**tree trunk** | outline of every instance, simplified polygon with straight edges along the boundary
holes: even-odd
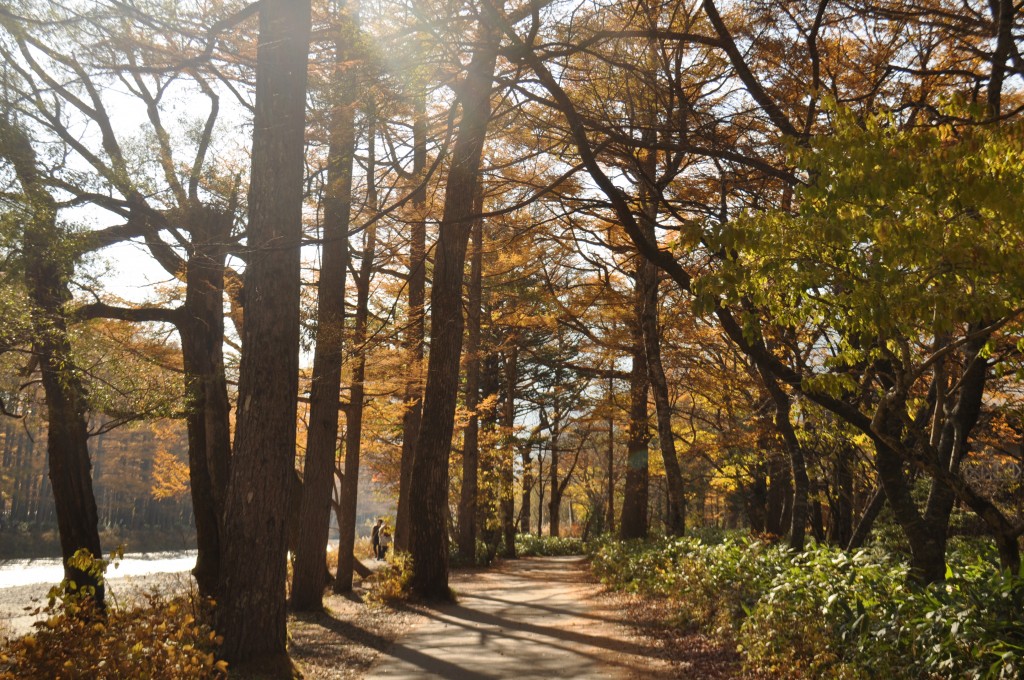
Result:
[[[458,550],[461,561],[472,564],[475,558],[475,548],[477,537],[477,516],[479,457],[479,416],[477,412],[479,400],[482,284],[483,220],[479,218],[473,220],[472,233],[473,248],[471,258],[471,269],[467,300],[467,329],[465,406],[470,416],[464,432],[462,466],[462,482],[458,512],[458,525],[459,529]]]
[[[650,436],[648,428],[648,406],[647,402],[649,381],[645,358],[642,332],[638,323],[633,330],[633,363],[630,376],[630,419],[627,438],[628,456],[619,534],[622,539],[646,538],[648,534],[648,495],[649,491],[648,448]],[[641,307],[639,298],[643,286],[639,280],[643,269],[642,265],[637,272],[637,308]]]
[[[317,326],[311,384],[308,437],[303,479],[303,489],[294,558],[291,606],[296,611],[321,610],[323,605],[323,593],[327,583],[326,548],[329,537],[331,498],[334,488],[343,346],[346,277],[349,264],[348,236],[351,212],[352,169],[355,147],[354,101],[356,84],[353,77],[342,72],[351,54],[342,36],[354,35],[351,18],[345,16],[335,43],[336,82],[341,84],[340,100],[332,111],[325,194],[320,276],[318,284]]]
[[[550,432],[551,436],[550,444],[549,477],[550,495],[548,508],[549,520],[549,536],[558,538],[560,531],[560,518],[561,500],[559,472],[560,455],[559,442],[561,416],[557,402],[553,410]]]
[[[615,530],[615,505],[614,501],[615,491],[615,478],[614,471],[615,457],[614,434],[614,378],[609,377],[609,385],[608,428],[608,437],[606,463],[607,471],[607,481],[606,531],[613,534]]]
[[[504,398],[502,416],[502,423],[504,446],[500,453],[501,514],[503,533],[503,558],[516,558],[515,538],[516,532],[515,522],[514,483],[515,431],[515,409],[516,387],[518,383],[518,346],[514,342],[505,357],[504,368]]]
[[[490,98],[500,34],[485,22],[480,23],[478,45],[458,94],[462,108],[462,117],[454,148],[445,194],[445,206],[437,245],[431,301],[430,351],[421,426],[411,476],[418,481],[410,490],[410,551],[415,565],[411,586],[416,595],[428,599],[448,599],[448,540],[445,517],[448,488],[448,466],[459,382],[459,360],[463,342],[462,287],[467,242],[474,214],[482,151],[491,111]]]
[[[661,361],[660,344],[660,331],[657,313],[657,268],[644,259],[644,267],[651,267],[652,273],[643,279],[649,285],[649,289],[644,291],[641,315],[649,380],[654,398],[656,409],[660,449],[665,467],[668,502],[666,522],[666,532],[672,536],[682,536],[685,532],[685,517],[686,503],[683,478],[677,454],[671,420],[671,407],[669,400],[667,381]]]
[[[86,550],[95,558],[103,558],[98,532],[98,512],[92,483],[84,392],[78,368],[74,363],[64,307],[71,298],[68,283],[75,263],[67,255],[66,234],[57,221],[57,203],[47,191],[38,172],[36,154],[25,132],[5,117],[0,122],[0,155],[10,162],[26,200],[29,216],[24,222],[24,267],[26,287],[31,300],[32,350],[38,360],[47,408],[47,452],[49,476],[54,498],[66,581],[69,589],[85,594],[93,591],[92,597],[100,609],[104,609],[104,589],[95,577],[68,563],[77,551]]]
[[[193,574],[202,595],[214,597],[220,575],[220,549],[225,497],[229,476],[230,454],[230,409],[223,356],[224,328],[224,274],[226,249],[233,218],[232,213],[204,207],[195,207],[189,211],[188,223],[194,250],[187,262],[185,274],[186,292],[183,320],[179,325],[189,409],[186,418],[189,442],[189,461],[191,494],[196,526],[198,554]]]
[[[372,220],[365,230],[360,268],[355,280],[357,288],[357,304],[352,344],[355,363],[352,370],[349,405],[347,415],[345,441],[345,464],[340,503],[342,511],[339,520],[339,547],[338,568],[334,586],[335,592],[342,593],[352,591],[354,556],[353,552],[355,537],[365,391],[366,350],[369,294],[376,247],[377,220]],[[375,214],[378,204],[375,177],[375,106],[370,102],[367,115],[370,122],[368,134],[367,203]]]
[[[287,650],[285,585],[289,490],[294,471],[299,341],[300,249],[302,226],[306,76],[310,26],[310,0],[268,0],[261,6],[247,242],[249,257],[245,273],[245,319],[239,375],[237,427],[225,512],[220,597],[218,601],[216,628],[225,639],[220,652],[235,670],[252,671],[281,678],[295,675]]]
[[[426,132],[427,122],[425,85],[421,83],[416,96],[413,126],[413,181],[415,185],[411,196],[415,218],[411,225],[408,283],[408,325],[404,339],[409,369],[404,398],[407,405],[403,420],[403,439],[400,466],[399,492],[395,532],[395,550],[408,551],[409,517],[408,496],[417,435],[420,427],[422,410],[425,310],[426,260],[427,176]]]
[[[885,494],[882,488],[878,486],[872,494],[860,520],[845,546],[847,550],[852,551],[863,547],[873,527],[874,523],[884,506],[886,499]]]
[[[533,477],[533,469],[532,446],[525,446],[522,452],[523,476],[520,511],[519,515],[520,521],[520,533],[526,534],[530,533],[531,527],[531,497],[534,484]]]

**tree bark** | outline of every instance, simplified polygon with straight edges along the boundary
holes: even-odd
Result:
[[[477,537],[478,476],[480,459],[479,444],[479,417],[477,410],[479,402],[482,283],[483,221],[479,218],[473,220],[472,233],[472,250],[466,312],[467,324],[465,406],[469,414],[469,419],[463,435],[462,480],[458,510],[458,525],[459,529],[458,548],[460,559],[465,563],[472,564],[475,558],[475,548]],[[478,187],[478,196],[482,193]]]
[[[491,111],[490,95],[497,57],[499,33],[485,21],[481,21],[478,33],[478,45],[458,94],[462,109],[462,117],[454,148],[445,194],[445,206],[437,245],[431,301],[431,338],[423,412],[412,473],[417,482],[410,490],[410,550],[414,564],[411,585],[414,594],[427,599],[448,599],[448,540],[445,517],[448,487],[448,467],[458,387],[459,363],[463,340],[462,285],[467,244],[475,209],[475,196],[484,141]]]
[[[619,532],[619,536],[624,539],[646,538],[648,534],[648,502],[649,486],[648,447],[650,436],[648,426],[648,371],[646,365],[642,331],[637,323],[633,330],[633,362],[630,378],[630,417],[627,439],[628,455]],[[639,279],[644,275],[642,265],[637,271],[637,309],[640,304],[639,299],[643,286]]]
[[[355,81],[345,70],[351,52],[344,38],[353,34],[351,18],[343,15],[335,43],[335,81],[340,87],[338,102],[331,112],[330,132],[325,193],[320,277],[318,283],[317,325],[311,384],[309,426],[302,495],[294,560],[291,605],[295,611],[321,610],[323,606],[323,593],[327,584],[326,549],[329,536],[331,500],[335,482],[335,462],[338,446],[340,383],[343,358],[346,277],[350,259],[348,241],[351,212],[352,168],[355,149]]]
[[[265,0],[261,7],[247,241],[249,256],[245,273],[245,314],[239,376],[237,425],[225,513],[220,596],[216,613],[216,629],[225,638],[220,652],[235,670],[279,677],[296,675],[287,652],[285,587],[289,489],[294,471],[299,341],[300,248],[302,228],[306,78],[310,31],[310,0]]]
[[[360,269],[355,279],[357,290],[357,306],[352,340],[354,364],[352,371],[345,440],[345,463],[340,502],[342,512],[339,518],[339,547],[338,568],[334,585],[335,592],[342,593],[352,591],[354,556],[353,552],[355,537],[365,391],[366,350],[369,294],[376,247],[376,219],[365,228]],[[369,102],[367,117],[370,122],[368,134],[367,203],[372,213],[376,213],[378,201],[375,178],[375,106]]]
[[[211,597],[215,595],[220,576],[221,525],[229,476],[230,454],[230,410],[223,356],[224,328],[223,298],[224,290],[225,245],[229,237],[233,214],[201,207],[190,210],[189,228],[192,235],[193,251],[187,262],[185,275],[186,293],[183,318],[178,328],[181,339],[183,364],[189,409],[186,418],[189,442],[190,489],[196,526],[198,554],[194,574],[201,594]]]
[[[407,551],[409,547],[409,491],[417,437],[422,415],[425,302],[426,270],[426,168],[426,89],[422,93],[417,91],[413,127],[413,180],[416,184],[412,194],[412,201],[415,218],[411,226],[408,283],[408,325],[404,340],[409,368],[409,378],[406,382],[404,400],[407,405],[403,420],[403,437],[400,467],[399,492],[395,532],[395,550]]]
[[[651,389],[655,401],[660,451],[665,465],[668,500],[666,530],[670,536],[682,536],[685,532],[685,516],[686,506],[685,489],[673,434],[667,381],[661,359],[660,347],[661,343],[657,307],[657,268],[644,259],[644,266],[652,268],[651,274],[643,278],[649,289],[644,291],[641,313],[641,322],[645,346],[645,357]],[[649,236],[653,238],[653,224]]]
[[[615,476],[614,472],[615,456],[614,427],[614,378],[609,377],[608,393],[609,397],[608,414],[608,436],[606,462],[607,472],[607,484],[606,531],[611,534],[615,532],[615,505],[614,501],[615,491]]]
[[[0,155],[11,163],[26,200],[27,218],[24,222],[24,266],[26,287],[31,300],[32,351],[37,358],[47,406],[47,452],[50,484],[53,491],[66,581],[69,590],[91,596],[100,610],[104,610],[104,588],[98,579],[68,562],[79,550],[87,550],[95,559],[103,558],[98,532],[98,513],[92,482],[88,442],[85,395],[78,368],[74,362],[64,306],[71,298],[68,282],[74,266],[66,242],[67,235],[57,223],[57,203],[46,189],[39,174],[36,155],[26,134],[6,117],[0,118]]]
[[[515,542],[516,528],[515,524],[514,461],[516,451],[515,442],[515,407],[516,389],[518,382],[518,346],[513,344],[506,354],[504,364],[504,397],[502,413],[502,424],[504,447],[499,454],[501,492],[500,501],[503,536],[503,558],[513,558],[517,557]]]
[[[556,399],[552,412],[552,416],[550,424],[550,431],[551,435],[549,447],[550,457],[548,470],[550,493],[548,508],[549,518],[549,536],[558,537],[560,533],[561,488],[560,483],[560,454],[559,441],[561,426],[561,406]],[[556,389],[560,382],[556,378]]]

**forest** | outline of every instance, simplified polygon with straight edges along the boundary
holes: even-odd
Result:
[[[590,551],[591,569],[609,586],[676,603],[680,622],[719,631],[750,668],[789,677],[1018,677],[1024,667],[1024,80],[1022,2],[1007,0],[0,0],[0,540],[7,543],[55,526],[64,564],[62,631],[83,641],[108,608],[102,571],[111,527],[195,533],[197,593],[216,602],[204,611],[202,674],[298,675],[288,644],[289,612],[323,611],[327,594],[351,592],[362,567],[355,543],[371,531],[356,509],[368,482],[389,513],[402,596],[426,603],[449,600],[455,569],[571,545]],[[54,677],[31,635],[0,656],[0,677]],[[63,677],[89,677],[88,654],[68,655]]]

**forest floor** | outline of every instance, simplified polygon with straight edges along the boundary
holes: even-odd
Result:
[[[608,592],[594,580],[583,557],[548,557],[505,561],[488,570],[456,572],[449,583],[457,596],[456,603],[434,606],[412,605],[390,610],[398,617],[386,631],[380,629],[382,612],[365,628],[343,617],[333,618],[332,626],[347,637],[362,635],[365,642],[364,653],[377,658],[363,674],[351,665],[346,671],[331,671],[321,655],[306,656],[310,630],[293,630],[292,655],[312,678],[355,677],[365,680],[443,678],[478,680],[501,678],[529,679],[576,678],[658,679],[663,678],[743,678],[737,653],[729,646],[697,634],[673,632],[664,625],[669,614],[650,601]]]
[[[476,680],[499,678],[601,678],[658,680],[664,678],[751,678],[743,673],[734,647],[701,634],[666,625],[674,617],[668,602],[610,592],[595,582],[583,557],[546,557],[504,561],[487,570],[456,571],[449,582],[457,597],[456,603],[429,606],[420,604],[367,605],[365,585],[357,580],[354,592],[347,596],[327,594],[324,613],[291,615],[289,625],[290,653],[308,680],[359,679],[363,680],[445,678]],[[21,609],[45,599],[47,586],[0,587],[0,634],[26,634],[37,617]],[[195,584],[186,572],[117,579],[109,584],[119,606],[130,606],[134,600],[155,589],[167,595],[189,591]]]

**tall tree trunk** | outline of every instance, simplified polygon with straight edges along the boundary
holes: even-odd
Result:
[[[606,493],[607,497],[606,518],[606,531],[611,534],[615,532],[615,476],[614,472],[615,462],[614,417],[614,378],[609,377],[609,391],[608,422],[608,436],[606,461],[607,473],[607,488]]]
[[[775,425],[781,435],[790,460],[790,472],[793,482],[790,525],[789,530],[789,547],[793,550],[802,551],[804,547],[809,508],[808,507],[809,482],[803,450],[796,436],[795,430],[790,419],[791,401],[789,396],[770,374],[764,374],[763,377],[776,409]]]
[[[671,406],[669,400],[667,381],[661,359],[660,344],[660,332],[657,309],[657,268],[645,259],[643,266],[652,268],[651,274],[643,278],[649,289],[644,292],[641,316],[649,378],[656,408],[660,452],[665,466],[668,499],[666,530],[669,535],[682,536],[685,532],[685,517],[686,503],[683,478],[677,454],[671,420]],[[653,238],[653,226],[649,235]]]
[[[853,532],[854,473],[853,468],[854,450],[849,446],[843,446],[838,452],[835,463],[833,500],[829,515],[829,540],[833,545],[844,546],[849,545]]]
[[[478,45],[458,93],[462,109],[462,117],[454,148],[445,194],[445,206],[437,245],[431,301],[430,349],[422,419],[411,476],[418,481],[410,490],[410,549],[414,565],[411,587],[416,594],[427,599],[446,599],[450,597],[448,586],[448,537],[445,518],[448,487],[448,468],[459,379],[459,360],[463,343],[462,288],[467,243],[474,214],[481,156],[491,111],[490,96],[500,38],[499,31],[482,20],[478,32]]]
[[[351,215],[352,171],[356,137],[354,117],[356,84],[353,77],[345,72],[351,52],[343,37],[354,35],[351,16],[344,16],[335,43],[335,82],[340,85],[339,101],[332,110],[325,193],[320,277],[318,283],[317,326],[311,384],[309,426],[302,495],[294,560],[291,605],[297,611],[321,610],[328,574],[326,567],[326,548],[329,537],[331,498],[334,488],[336,455],[338,447],[340,384],[343,355],[346,275],[349,264],[348,235]]]
[[[357,291],[357,306],[352,340],[354,363],[351,379],[350,400],[347,416],[345,442],[345,463],[340,504],[342,510],[339,521],[339,546],[338,569],[333,589],[339,593],[349,592],[352,588],[354,559],[353,553],[355,537],[365,391],[366,352],[369,293],[375,255],[377,220],[373,219],[364,231],[361,264],[355,280]],[[373,213],[377,212],[378,204],[375,176],[375,138],[376,110],[373,102],[368,102],[368,121],[367,203]]]
[[[426,264],[426,194],[426,128],[427,122],[425,89],[416,95],[413,129],[413,183],[412,201],[415,218],[411,226],[408,283],[408,325],[404,339],[409,368],[404,397],[406,409],[403,419],[403,439],[400,466],[399,493],[395,532],[395,549],[405,551],[409,549],[409,502],[408,497],[417,436],[419,431],[422,415],[424,339]]]
[[[27,290],[33,305],[30,314],[33,334],[32,349],[38,360],[47,408],[47,453],[50,481],[54,496],[65,576],[69,587],[74,584],[73,590],[94,589],[93,599],[102,610],[104,606],[104,589],[96,578],[68,563],[77,551],[85,549],[95,558],[102,558],[98,529],[98,514],[92,482],[88,442],[85,398],[78,367],[74,363],[64,307],[71,298],[68,282],[75,263],[66,254],[66,235],[57,222],[57,203],[46,189],[38,172],[37,159],[28,136],[5,116],[0,121],[0,155],[10,161],[27,202],[28,219],[24,222],[24,267]]]
[[[502,414],[502,424],[504,447],[500,453],[501,513],[503,536],[503,558],[516,558],[515,534],[514,458],[516,450],[515,441],[515,403],[518,380],[518,346],[514,343],[505,356],[504,369],[504,398]]]
[[[479,401],[482,286],[483,220],[479,218],[473,220],[472,239],[471,271],[467,299],[467,329],[465,406],[470,415],[463,437],[462,480],[458,510],[458,525],[459,529],[458,548],[459,556],[464,563],[474,563],[477,534],[477,514],[479,458],[479,416],[477,412]],[[478,187],[478,196],[482,193]]]
[[[183,364],[189,408],[186,418],[189,442],[190,489],[196,526],[198,554],[194,574],[201,594],[215,596],[220,574],[220,544],[230,461],[230,412],[223,355],[224,329],[224,276],[226,249],[233,218],[233,211],[221,211],[201,206],[190,209],[188,222],[194,250],[187,262],[185,274],[186,292],[183,318],[178,327],[182,345]]]
[[[560,532],[560,511],[561,507],[560,478],[560,457],[559,440],[561,421],[561,416],[557,402],[552,415],[550,432],[551,432],[550,446],[549,475],[550,494],[548,510],[549,520],[549,536],[558,537]]]
[[[648,391],[649,383],[641,328],[637,323],[633,329],[633,363],[630,375],[630,416],[627,444],[627,465],[619,532],[620,537],[624,539],[646,538],[648,534],[648,504],[649,484],[648,447],[650,436],[648,426]],[[640,306],[639,297],[643,288],[640,280],[644,267],[639,264],[637,276],[637,310]]]
[[[531,531],[531,497],[534,484],[533,477],[533,469],[532,446],[525,446],[522,452],[523,478],[520,512],[520,533],[527,534]]]
[[[296,674],[287,653],[285,582],[290,481],[294,475],[299,338],[300,246],[302,227],[306,75],[310,28],[310,0],[266,0],[261,7],[247,241],[249,256],[245,273],[245,317],[239,375],[237,427],[225,510],[220,596],[217,609],[217,631],[225,637],[220,653],[235,669],[288,678]]]

